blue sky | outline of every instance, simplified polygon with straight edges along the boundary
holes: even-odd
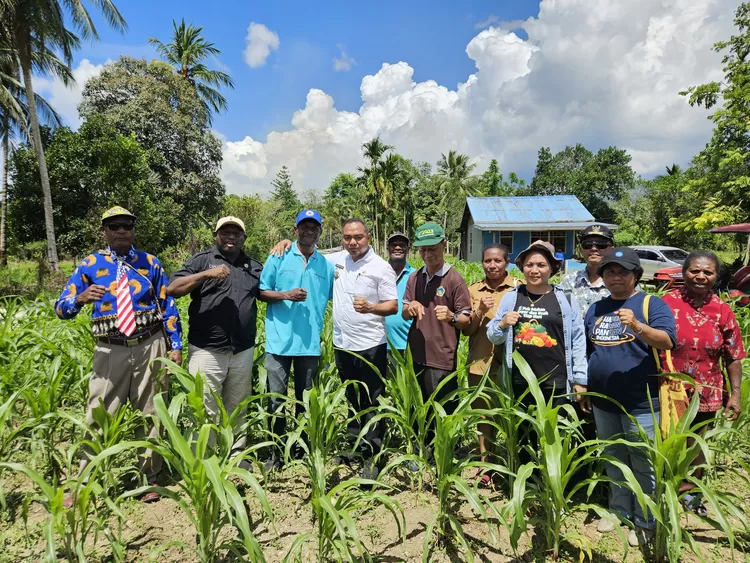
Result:
[[[407,61],[415,70],[415,81],[431,79],[452,89],[476,69],[463,50],[477,31],[475,26],[492,16],[504,20],[524,19],[537,14],[540,3],[528,0],[500,1],[383,1],[374,3],[337,1],[316,2],[304,1],[249,2],[235,0],[208,2],[166,0],[120,0],[117,4],[130,27],[124,36],[99,23],[101,43],[85,43],[75,60],[87,59],[96,64],[125,55],[154,58],[157,52],[146,42],[152,35],[166,43],[172,31],[172,19],[182,19],[204,28],[204,36],[222,51],[221,61],[235,81],[235,90],[224,92],[230,104],[228,112],[214,119],[215,128],[232,140],[247,135],[262,141],[270,130],[288,130],[293,112],[303,106],[309,88],[320,88],[333,97],[339,110],[357,111],[361,103],[359,87],[363,75],[376,73],[384,62]],[[252,69],[242,59],[250,21],[262,23],[280,36],[280,49],[272,53],[263,67]],[[347,54],[358,62],[347,72],[333,71],[333,58],[339,56],[338,44],[343,45]]]
[[[78,86],[68,91],[57,80],[38,78],[39,89],[74,127],[78,124],[76,109],[83,81],[99,73],[105,62],[126,55],[150,59],[157,57],[147,38],[170,39],[173,19],[192,22],[223,52],[214,65],[232,74],[237,88],[225,91],[230,110],[214,118],[214,129],[223,141],[222,177],[229,193],[267,193],[279,168],[287,166],[298,190],[324,190],[338,172],[355,172],[362,163],[361,144],[378,136],[406,158],[435,165],[441,154],[454,150],[468,155],[479,173],[495,158],[506,175],[512,171],[529,181],[533,175],[538,151],[543,145],[557,151],[580,142],[593,151],[613,145],[629,151],[635,171],[648,179],[674,163],[685,166],[710,138],[712,128],[705,111],[690,107],[678,93],[690,86],[722,78],[721,57],[711,47],[733,33],[733,15],[740,0],[553,0],[383,1],[372,3],[334,1],[204,2],[168,0],[116,0],[130,28],[123,36],[100,23],[101,43],[85,43],[73,63]],[[251,22],[254,36],[272,49],[269,56],[245,56]],[[333,66],[342,49],[353,64],[338,73]]]

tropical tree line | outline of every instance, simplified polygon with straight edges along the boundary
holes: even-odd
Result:
[[[750,4],[742,4],[735,14],[738,33],[714,47],[723,54],[724,80],[681,91],[691,105],[713,109],[714,135],[686,168],[664,162],[665,172],[653,179],[642,179],[633,171],[629,153],[612,145],[594,152],[579,143],[556,152],[545,146],[539,149],[536,169],[529,183],[511,171],[501,171],[496,158],[480,171],[475,157],[448,149],[434,163],[411,161],[377,136],[361,145],[363,164],[355,170],[341,171],[328,185],[298,193],[289,170],[283,166],[270,186],[270,196],[226,194],[220,178],[221,145],[210,129],[213,113],[226,110],[227,102],[219,90],[234,87],[229,74],[207,68],[206,61],[221,52],[202,36],[202,28],[176,21],[170,41],[151,40],[163,60],[147,61],[122,57],[85,85],[79,112],[83,122],[77,132],[60,126],[55,110],[34,94],[31,73],[53,75],[71,81],[70,56],[79,43],[75,33],[96,38],[96,31],[81,1],[0,0],[0,127],[4,157],[0,253],[22,254],[46,240],[46,256],[54,270],[58,253],[75,258],[98,243],[97,218],[102,209],[115,202],[129,206],[140,216],[139,237],[141,246],[179,261],[186,253],[211,242],[211,227],[217,216],[230,213],[242,217],[249,227],[249,251],[262,259],[273,241],[292,236],[295,212],[303,207],[317,207],[324,215],[323,246],[337,246],[342,222],[352,216],[362,217],[370,225],[376,249],[382,250],[389,232],[411,233],[420,222],[435,221],[445,225],[451,247],[457,250],[466,196],[576,195],[598,220],[620,224],[617,242],[675,245],[683,248],[737,246],[730,237],[714,238],[707,231],[715,225],[747,221],[750,214],[747,192],[750,184],[748,133],[750,95],[745,86],[750,76],[746,53],[750,52]],[[113,27],[125,30],[125,21],[110,1],[95,3]],[[60,18],[43,11],[56,4]],[[73,21],[73,32],[62,25]]]
[[[221,160],[220,144],[210,131],[212,113],[226,110],[227,103],[218,88],[234,86],[228,74],[208,68],[206,60],[221,53],[215,45],[202,37],[202,28],[175,21],[170,43],[150,38],[165,62],[122,59],[107,68],[101,77],[87,84],[80,112],[84,122],[83,131],[73,132],[65,128],[45,129],[61,125],[59,115],[34,92],[33,75],[59,77],[66,86],[73,82],[72,61],[81,39],[99,40],[99,33],[84,0],[0,0],[0,139],[3,151],[2,202],[0,217],[0,260],[5,265],[8,233],[19,244],[46,239],[46,258],[53,272],[59,269],[58,242],[65,254],[76,253],[81,242],[88,242],[87,230],[71,235],[71,228],[80,228],[82,220],[100,210],[101,203],[115,199],[126,202],[145,213],[168,210],[183,217],[164,220],[160,232],[149,234],[154,241],[178,240],[178,234],[191,231],[204,214],[217,212],[224,189],[218,177]],[[90,1],[108,25],[124,33],[128,24],[112,0]],[[29,225],[29,219],[43,215],[44,221]],[[8,229],[8,216],[16,219]],[[116,160],[117,155],[126,157],[122,163]],[[72,205],[77,213],[68,214]],[[49,152],[58,156],[52,161]],[[102,151],[91,150],[98,145]]]

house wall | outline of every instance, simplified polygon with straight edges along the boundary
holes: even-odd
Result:
[[[473,245],[467,245],[471,248],[466,255],[468,261],[475,262],[481,262],[482,256],[482,249],[488,245],[496,241],[495,231],[480,231],[472,227],[474,221],[470,221],[466,238],[473,236]],[[510,262],[513,263],[517,255],[528,247],[531,243],[531,231],[513,231],[513,241],[510,256]],[[566,244],[565,259],[571,259],[574,253],[575,235],[576,230],[566,231]],[[480,239],[481,243],[477,244]]]

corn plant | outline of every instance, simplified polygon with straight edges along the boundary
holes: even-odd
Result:
[[[519,468],[513,484],[511,498],[504,511],[511,519],[510,524],[511,542],[515,550],[521,534],[525,532],[529,524],[542,528],[545,546],[556,561],[559,557],[561,542],[568,541],[580,548],[582,559],[585,552],[591,558],[591,545],[586,537],[573,530],[566,529],[565,522],[571,512],[571,502],[574,495],[582,490],[607,479],[597,475],[579,481],[576,477],[585,467],[599,461],[597,455],[607,442],[601,441],[584,441],[580,430],[581,424],[572,406],[566,405],[554,407],[545,400],[537,379],[522,356],[514,351],[513,361],[526,382],[533,400],[528,412],[522,408],[515,408],[515,416],[530,427],[533,446],[526,446],[532,460]],[[582,504],[577,508],[594,510],[603,517],[607,517],[606,511],[595,505]],[[621,466],[629,484],[636,482],[632,472],[614,460],[606,459]],[[536,509],[527,522],[526,516],[532,507]]]
[[[124,545],[121,538],[123,517],[118,505],[118,500],[109,496],[102,482],[106,476],[102,469],[101,464],[112,457],[143,444],[136,442],[125,442],[102,451],[77,475],[79,452],[79,445],[74,445],[67,450],[64,459],[68,474],[77,476],[68,479],[64,485],[59,485],[55,480],[51,481],[30,467],[21,463],[0,462],[0,469],[6,469],[27,475],[37,489],[35,495],[26,501],[37,500],[49,514],[43,525],[45,544],[44,561],[56,562],[60,551],[67,561],[87,562],[88,558],[86,550],[87,545],[97,545],[98,534],[102,533],[109,541],[112,548],[112,558],[116,561],[124,561]],[[64,502],[67,489],[74,501],[69,509]],[[110,527],[113,517],[117,524],[116,528]],[[28,511],[24,510],[25,518]]]
[[[734,462],[737,466],[727,466],[725,470],[746,484],[750,482],[747,475],[748,467],[737,458],[736,453],[721,449],[722,437],[738,431],[730,426],[718,425],[706,429],[702,436],[699,432],[704,425],[691,426],[698,409],[699,397],[695,394],[686,413],[665,440],[657,430],[653,439],[638,425],[640,443],[627,443],[632,447],[641,447],[652,462],[656,478],[656,485],[653,497],[644,495],[637,485],[630,484],[645,514],[646,508],[655,517],[656,525],[652,548],[652,561],[678,562],[685,545],[703,561],[703,554],[690,529],[681,524],[687,510],[681,501],[685,494],[699,493],[709,508],[709,516],[692,515],[726,535],[734,561],[735,529],[732,519],[739,524],[746,535],[750,531],[749,522],[741,507],[741,498],[733,492],[717,490],[708,483],[705,476],[711,474],[717,453]],[[679,493],[684,481],[693,484],[693,490]],[[704,463],[694,464],[700,452],[704,455]],[[704,476],[698,477],[701,468]]]
[[[186,391],[175,397],[167,409],[163,395],[156,396],[154,402],[157,417],[166,435],[148,446],[166,462],[181,478],[177,491],[162,486],[146,486],[127,493],[123,497],[135,496],[153,491],[174,501],[195,527],[198,559],[205,563],[212,563],[220,553],[227,550],[239,557],[248,557],[253,561],[264,561],[263,553],[251,527],[247,509],[232,479],[238,479],[251,489],[261,505],[266,517],[272,520],[273,514],[264,489],[250,472],[239,466],[242,462],[260,448],[269,444],[257,444],[236,455],[232,452],[236,421],[251,398],[245,401],[230,415],[225,410],[220,398],[214,394],[219,406],[219,414],[216,422],[207,415],[203,402],[203,378],[200,373],[192,376],[179,366],[166,360],[161,360],[186,387]],[[194,422],[181,432],[177,423],[184,415]],[[238,538],[227,537],[223,532],[229,525],[238,531]],[[216,437],[212,444],[210,438],[212,434]]]
[[[440,402],[437,397],[441,390],[459,372],[455,372],[443,380],[427,402],[432,411],[430,418],[436,426],[433,447],[435,464],[433,468],[437,501],[435,516],[426,528],[423,551],[423,561],[427,562],[434,547],[456,538],[463,549],[468,561],[473,561],[473,552],[463,531],[463,526],[454,509],[456,501],[465,501],[480,518],[487,523],[489,534],[495,540],[495,529],[491,523],[491,517],[501,518],[501,513],[493,503],[477,489],[478,481],[473,485],[468,485],[463,476],[465,472],[479,469],[483,472],[492,471],[508,474],[504,466],[481,461],[477,452],[460,458],[456,455],[467,428],[475,426],[482,418],[490,418],[499,413],[492,409],[474,409],[471,404],[482,395],[488,378],[486,374],[477,387],[460,389],[449,394]],[[446,411],[443,404],[452,400],[458,401],[455,409],[450,415]]]
[[[360,535],[355,521],[356,513],[379,506],[384,506],[393,516],[397,523],[400,535],[403,535],[404,523],[403,511],[398,502],[380,491],[389,487],[377,481],[354,478],[347,479],[329,489],[326,462],[335,452],[349,421],[345,416],[347,409],[346,389],[350,385],[357,385],[352,380],[342,383],[324,372],[311,390],[304,393],[305,412],[300,415],[299,424],[290,434],[287,444],[287,458],[292,444],[297,443],[306,453],[300,462],[308,473],[311,483],[310,503],[315,530],[296,537],[285,557],[285,561],[302,560],[302,552],[305,545],[317,536],[316,561],[325,561],[332,557],[339,561],[369,561],[371,556]],[[360,438],[366,433],[367,428],[363,428]]]

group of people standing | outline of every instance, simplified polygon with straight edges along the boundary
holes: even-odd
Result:
[[[182,332],[174,299],[191,294],[188,371],[206,377],[205,405],[211,416],[218,412],[214,392],[230,412],[251,394],[258,300],[265,301],[267,391],[283,397],[293,376],[299,416],[304,391],[311,388],[319,366],[324,315],[331,300],[336,367],[342,380],[363,383],[346,387],[352,412],[366,414],[353,418],[348,431],[353,443],[367,424],[365,439],[341,457],[345,462],[361,459],[363,478],[376,478],[385,428],[382,423],[368,424],[385,389],[389,346],[403,353],[408,347],[425,400],[455,371],[461,332],[469,337],[468,382],[475,386],[484,375],[510,374],[510,387],[521,396],[526,384],[512,358],[516,350],[539,378],[544,396],[557,405],[574,398],[583,417],[592,415],[598,437],[637,436],[632,418],[652,437],[656,429],[651,412],[659,410],[657,380],[668,350],[676,369],[695,379],[702,420],[724,407],[731,420],[740,414],[741,361],[745,356],[740,329],[730,307],[713,292],[720,266],[717,256],[707,251],[692,252],[683,266],[685,286],[660,299],[638,289],[643,272],[636,252],[626,247],[615,248],[613,234],[605,225],[590,225],[580,235],[580,250],[587,266],[555,284],[549,281],[563,266],[550,243],[537,240],[514,258],[525,282],[521,283],[508,273],[509,249],[499,244],[488,245],[483,252],[484,279],[470,286],[445,259],[445,234],[441,226],[430,222],[417,228],[413,240],[399,232],[388,237],[388,261],[374,253],[366,223],[353,217],[343,225],[342,251],[324,255],[315,248],[322,232],[322,218],[316,210],[302,210],[295,221],[296,240],[277,243],[263,266],[243,253],[245,226],[237,217],[220,218],[214,232],[215,246],[190,258],[169,282],[157,258],[133,247],[136,216],[119,206],[104,213],[101,223],[108,247],[84,259],[74,272],[55,306],[60,318],[73,318],[85,304],[93,303],[94,365],[89,385],[89,413],[101,403],[110,413],[127,400],[143,412],[153,415],[153,397],[166,388],[152,359],[165,356],[181,364]],[[629,540],[635,546],[654,526],[653,516],[642,513],[631,492],[619,485],[623,477],[611,463],[606,470],[612,482],[609,500],[610,510],[636,524]],[[641,449],[617,445],[607,451],[631,467],[645,494],[654,492],[654,471]],[[286,430],[282,399],[274,397],[267,402],[274,434],[283,439]],[[492,426],[479,424],[479,449],[484,458],[491,454]],[[159,459],[144,454],[142,471],[152,481],[160,469]],[[279,469],[284,462],[281,448],[272,450],[264,464],[267,471]],[[417,271],[407,262],[410,246],[416,247],[425,265]],[[685,498],[694,511],[706,510],[685,483]],[[458,388],[454,376],[439,389],[441,399]],[[601,533],[615,529],[610,520],[599,521]],[[724,393],[723,372],[729,374],[730,393]],[[241,432],[234,445],[238,452],[245,448]],[[478,473],[482,485],[490,482],[487,473]],[[446,412],[454,408],[452,401],[445,401]],[[528,456],[528,441],[521,454]]]

